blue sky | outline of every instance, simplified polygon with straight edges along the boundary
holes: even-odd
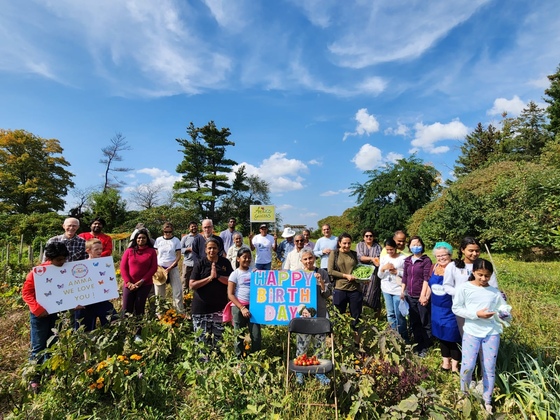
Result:
[[[381,168],[389,162],[412,153],[435,166],[444,178],[450,178],[462,139],[479,123],[498,122],[503,111],[515,117],[529,100],[541,103],[548,75],[554,73],[560,61],[560,2],[556,0],[527,1],[449,0],[422,1],[250,0],[127,0],[54,0],[0,0],[0,128],[24,129],[42,137],[59,139],[78,188],[91,188],[102,184],[101,150],[118,131],[124,135],[133,149],[123,153],[124,165],[134,169],[125,176],[124,196],[145,184],[159,185],[163,197],[178,176],[175,170],[183,157],[175,138],[187,138],[186,128],[191,121],[198,127],[213,119],[218,127],[229,127],[236,146],[228,149],[228,156],[270,183],[272,200],[286,223],[316,225],[317,219],[339,214],[356,203],[349,195],[351,184],[366,181],[365,170]],[[69,206],[77,201],[69,195]]]

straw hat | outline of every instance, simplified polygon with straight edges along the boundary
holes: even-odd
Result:
[[[165,270],[165,269],[160,266],[158,266],[158,268],[156,272],[153,276],[153,283],[158,286],[165,285],[167,281],[167,274]]]

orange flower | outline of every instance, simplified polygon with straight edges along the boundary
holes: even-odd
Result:
[[[120,361],[122,361],[126,360],[127,357],[123,355],[120,355],[116,358]]]
[[[92,368],[88,368],[90,369],[87,369],[86,373],[89,375],[92,375],[94,373],[94,369]]]
[[[130,356],[130,359],[136,361],[141,360],[142,358],[142,356],[137,354],[134,354]]]
[[[129,370],[127,368],[124,372],[124,375],[128,375],[129,374]]]

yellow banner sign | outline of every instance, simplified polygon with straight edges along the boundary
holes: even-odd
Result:
[[[275,222],[276,218],[275,217],[275,205],[250,205],[250,222]]]

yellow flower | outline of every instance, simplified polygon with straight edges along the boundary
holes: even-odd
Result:
[[[100,362],[97,366],[97,372],[101,371],[103,369],[107,366],[107,363],[104,361]]]
[[[124,375],[128,375],[129,374],[129,370],[127,368],[124,372]]]
[[[92,375],[94,373],[94,369],[92,368],[88,368],[90,369],[87,369],[86,373],[89,375]]]
[[[126,356],[122,355],[120,355],[117,357],[118,361],[122,361],[121,362],[126,360]]]
[[[130,356],[130,359],[136,361],[141,360],[142,358],[142,356],[137,354],[134,354]]]
[[[98,378],[96,382],[98,383],[96,384],[102,384],[104,382],[104,378],[103,377],[99,377],[101,378]]]

